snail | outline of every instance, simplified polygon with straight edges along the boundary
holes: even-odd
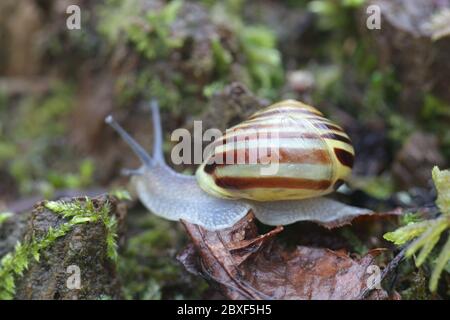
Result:
[[[177,173],[165,163],[162,148],[162,127],[157,103],[154,99],[151,103],[153,126],[153,152],[152,157],[109,115],[105,120],[124,140],[139,158],[143,165],[138,169],[125,171],[131,178],[140,200],[147,209],[157,215],[170,220],[184,220],[201,226],[209,230],[216,230],[231,227],[251,210],[262,223],[270,225],[285,225],[303,220],[314,221],[321,224],[331,226],[364,214],[371,214],[370,210],[347,205],[323,196],[334,191],[351,171],[354,157],[354,152],[350,139],[341,127],[328,120],[316,108],[294,100],[287,100],[277,103],[257,112],[241,123],[228,130],[225,135],[210,144],[208,156],[197,169],[195,176]],[[262,157],[267,158],[271,152],[275,154],[276,170],[269,174],[262,172],[269,167]],[[256,153],[256,158],[251,151],[262,147],[268,147],[272,151],[265,154]],[[236,161],[239,157],[246,161],[252,155],[254,162]],[[251,135],[245,135],[250,132],[257,133],[257,139]],[[270,133],[278,139],[266,138]],[[219,161],[231,158],[235,162]],[[276,148],[272,145],[273,140],[277,143]]]

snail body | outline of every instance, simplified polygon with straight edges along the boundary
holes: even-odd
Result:
[[[351,206],[323,197],[337,188],[345,177],[350,173],[353,162],[354,151],[349,138],[339,126],[326,119],[317,109],[294,100],[286,100],[268,107],[254,114],[247,120],[229,129],[224,136],[212,143],[209,147],[211,151],[194,176],[183,175],[174,171],[164,162],[162,150],[162,131],[157,103],[152,101],[152,109],[154,133],[154,151],[152,157],[126,133],[124,129],[109,116],[105,119],[122,137],[139,157],[142,163],[141,169],[128,171],[141,201],[151,212],[170,220],[183,220],[200,225],[209,230],[216,230],[230,227],[252,210],[261,222],[271,225],[283,225],[302,220],[315,221],[326,225],[349,220],[356,216],[369,213],[369,210]],[[268,167],[275,163],[276,167]]]

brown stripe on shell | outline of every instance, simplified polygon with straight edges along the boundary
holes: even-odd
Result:
[[[303,119],[311,121],[312,123],[316,123],[319,122],[331,125],[336,126],[340,128],[342,130],[340,127],[330,120],[324,117],[314,116],[316,117],[308,117],[310,116],[306,117]]]
[[[325,130],[330,129],[330,130],[334,130],[340,132],[344,132],[342,128],[336,125],[330,124],[331,123],[320,122],[316,122],[312,124],[317,128]]]
[[[352,144],[351,140],[348,137],[340,135],[333,133],[328,133],[326,134],[322,134],[321,137],[323,138],[335,140],[341,141],[346,143],[350,145]]]
[[[321,190],[325,190],[329,188],[332,183],[328,180],[317,180],[296,178],[276,177],[216,177],[215,180],[216,185],[223,188],[236,189],[272,188],[298,189]]]
[[[345,166],[352,168],[353,167],[354,159],[354,155],[346,150],[339,148],[334,148],[334,152],[339,162]]]
[[[330,164],[330,159],[326,150],[316,149],[288,149],[282,148],[278,150],[277,162],[281,164],[285,163],[300,164],[321,164],[325,165]],[[214,155],[215,159],[207,159],[210,161],[204,165],[204,170],[206,173],[211,174],[219,167],[223,167],[229,165],[238,164],[238,150],[232,150],[234,151],[224,152]],[[250,160],[250,150],[246,149],[242,149],[241,152],[245,150],[245,164],[249,164]],[[230,164],[225,163],[228,155],[234,162]],[[261,158],[258,153],[256,159],[258,164],[262,164]],[[267,150],[267,156],[271,157],[272,156],[270,147]],[[259,149],[250,149],[256,151]],[[221,161],[213,161],[216,159]]]

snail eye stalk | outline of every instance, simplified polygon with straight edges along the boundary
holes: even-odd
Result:
[[[113,128],[130,147],[133,151],[139,158],[143,164],[147,166],[151,166],[154,161],[141,145],[128,134],[114,119],[111,114],[105,118],[105,122]]]
[[[157,162],[164,163],[163,148],[163,142],[162,127],[159,109],[159,105],[156,99],[151,99],[150,103],[152,115],[153,129],[153,136],[154,140],[153,147],[153,159]]]

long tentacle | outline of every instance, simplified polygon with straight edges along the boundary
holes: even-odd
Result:
[[[134,152],[139,158],[143,164],[147,166],[151,166],[152,165],[154,161],[141,145],[140,145],[116,122],[112,116],[113,115],[110,115],[105,118],[105,122],[113,128],[123,139],[131,148]]]
[[[164,163],[163,148],[163,144],[162,127],[159,109],[159,105],[156,99],[152,99],[150,103],[152,112],[153,128],[153,136],[154,140],[153,147],[153,158],[156,162],[160,163]]]

